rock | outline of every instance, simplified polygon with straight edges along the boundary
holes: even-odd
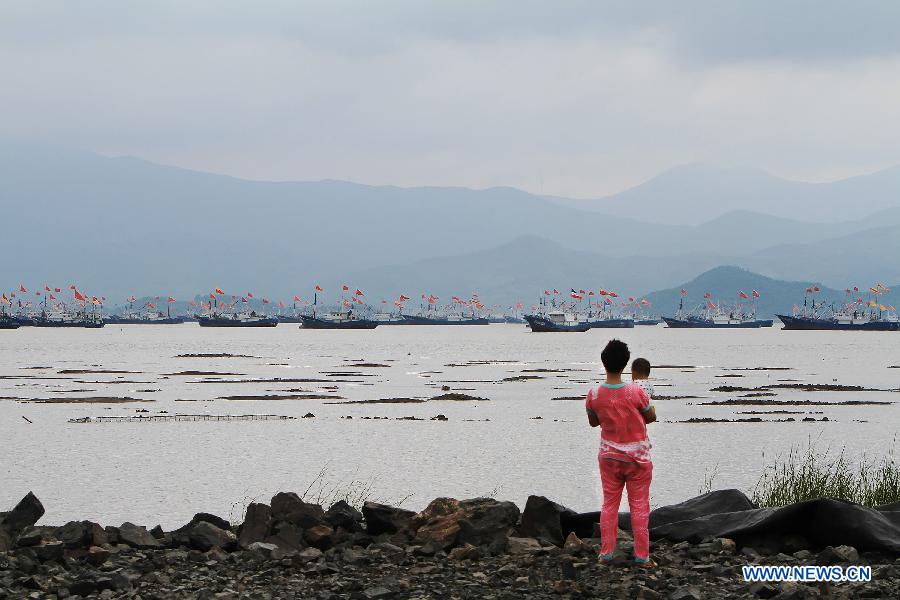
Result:
[[[453,549],[448,556],[449,560],[455,561],[472,560],[477,560],[480,556],[480,552],[477,547],[470,544],[464,544]]]
[[[373,502],[365,502],[362,511],[366,526],[366,530],[370,535],[391,534],[400,531],[405,531],[409,529],[411,519],[417,514],[412,511]]]
[[[361,524],[363,520],[363,515],[358,510],[351,506],[345,500],[340,500],[331,506],[325,514],[325,518],[328,524],[335,528],[341,528],[353,532],[361,530]]]
[[[29,492],[12,510],[4,514],[0,522],[0,551],[6,551],[12,549],[15,538],[28,527],[32,527],[45,513],[43,505],[33,493]]]
[[[564,556],[559,560],[560,571],[562,578],[566,580],[575,580],[577,576],[573,561],[570,556]]]
[[[107,550],[98,546],[90,546],[84,558],[90,564],[94,566],[99,566],[105,563],[109,558],[111,553]]]
[[[749,593],[759,598],[764,598],[766,599],[771,598],[778,594],[778,589],[770,583],[764,582],[756,582],[750,585]]]
[[[638,590],[636,597],[635,595],[636,600],[658,600],[662,598],[662,595],[657,591],[651,588],[643,586],[640,586]]]
[[[296,558],[300,561],[305,563],[308,562],[312,562],[316,561],[323,556],[323,552],[317,548],[310,547],[302,550],[297,554]]]
[[[315,547],[322,549],[329,547],[331,543],[331,539],[334,534],[334,530],[329,525],[315,525],[315,526],[305,529],[303,533],[303,536],[306,542]]]
[[[576,516],[575,512],[549,500],[545,497],[532,495],[528,497],[524,510],[521,516],[521,523],[518,528],[517,536],[535,538],[545,543],[562,546],[565,540],[563,530],[566,520]]]
[[[38,529],[31,527],[26,529],[20,534],[19,534],[15,541],[15,545],[18,547],[29,547],[39,545],[43,540],[43,533]]]
[[[506,538],[518,520],[519,514],[518,508],[510,502],[500,502],[486,497],[460,501],[450,498],[438,498],[430,503],[426,509],[414,516],[410,523],[410,529],[415,532],[415,542],[421,544],[433,542],[446,549],[457,543],[469,543],[476,546],[500,543],[499,547],[506,547]]]
[[[277,545],[269,543],[260,542],[256,541],[249,544],[246,548],[248,551],[257,553],[268,559],[271,559],[273,554],[279,549]]]
[[[72,521],[57,529],[55,533],[56,538],[64,544],[66,548],[86,548],[90,546],[98,546],[107,543],[107,537],[102,527],[98,524],[87,521]]]
[[[426,508],[411,519],[409,527],[415,532],[414,541],[418,544],[430,543],[436,545],[442,549],[448,549],[455,544],[460,530],[459,521],[462,516],[461,502],[452,498],[438,498],[430,502]]]
[[[856,549],[851,546],[842,545],[836,547],[828,546],[819,553],[816,559],[816,564],[825,566],[829,566],[844,563],[855,564],[859,564],[859,555]]]
[[[678,588],[668,596],[668,600],[702,600],[700,589],[692,585],[687,585]]]
[[[87,578],[82,578],[72,583],[72,584],[69,588],[70,593],[74,595],[84,596],[88,596],[97,591],[97,584],[95,580]]]
[[[326,524],[324,511],[320,505],[304,502],[295,492],[281,492],[273,496],[271,503],[271,512],[273,519],[292,523],[304,529],[317,525]]]
[[[368,600],[382,600],[395,597],[397,593],[385,587],[379,586],[373,586],[375,587],[366,588],[363,592],[363,596]]]
[[[156,548],[161,546],[160,542],[149,533],[145,527],[126,522],[121,525],[118,529],[118,537],[122,543],[134,548],[143,549]]]
[[[294,552],[298,551],[304,547],[303,538],[303,530],[293,523],[287,522],[280,522],[275,524],[273,534],[264,541],[275,544],[285,552]]]
[[[210,513],[201,512],[194,515],[189,525],[192,527],[201,522],[205,522],[210,523],[223,530],[230,530],[231,526],[230,522],[223,518]]]
[[[48,541],[33,548],[35,555],[40,562],[60,561],[63,559],[65,552],[65,547],[63,543],[58,541]]]
[[[200,551],[205,552],[215,547],[225,550],[232,550],[236,548],[237,544],[237,537],[230,531],[224,530],[208,521],[201,521],[192,527],[188,534],[191,547]]]
[[[808,550],[812,547],[809,541],[805,536],[798,534],[788,534],[783,537],[781,545],[782,551],[789,554],[802,550]]]
[[[515,537],[509,537],[508,540],[507,550],[511,555],[529,554],[539,551],[541,548],[539,541],[533,538]]]
[[[244,521],[239,530],[238,541],[240,546],[245,548],[255,542],[261,542],[268,537],[271,529],[272,521],[271,509],[268,505],[259,503],[250,503],[246,509]]]
[[[159,540],[165,538],[165,533],[161,526],[162,525],[157,525],[151,529],[150,533],[155,539]]]
[[[591,549],[572,531],[567,537],[563,545],[563,551],[569,554],[574,554],[576,555]]]

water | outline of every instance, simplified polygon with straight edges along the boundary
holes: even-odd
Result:
[[[889,389],[900,387],[900,347],[900,334],[861,332],[788,332],[777,330],[669,330],[662,327],[591,331],[583,334],[533,334],[518,324],[471,327],[381,327],[373,331],[314,331],[283,324],[274,329],[210,329],[188,324],[173,326],[111,326],[98,330],[24,328],[0,333],[0,396],[26,399],[107,396],[154,400],[146,404],[39,404],[0,399],[0,508],[8,509],[30,489],[45,503],[48,524],[86,518],[113,525],[126,521],[175,527],[184,523],[197,511],[211,511],[238,521],[251,498],[267,501],[275,491],[290,490],[326,496],[366,488],[371,498],[419,510],[433,497],[491,495],[523,505],[528,494],[543,494],[578,511],[599,510],[600,496],[596,457],[598,431],[588,427],[582,401],[554,401],[553,397],[582,396],[598,381],[599,351],[612,335],[628,341],[634,356],[646,356],[653,364],[693,366],[653,370],[658,394],[729,399],[739,394],[710,392],[710,388],[724,384],[754,387],[788,379]],[[898,405],[775,407],[827,415],[829,422],[687,424],[675,422],[694,417],[734,418],[738,411],[768,409],[757,406],[700,406],[697,399],[656,401],[660,422],[650,426],[655,468],[651,502],[658,506],[695,496],[712,473],[715,488],[734,487],[749,491],[773,456],[812,440],[820,447],[879,457],[889,452],[900,426]],[[136,414],[135,409],[197,414],[315,414],[315,418],[257,422],[67,423],[71,417]],[[320,400],[238,401],[216,399],[232,395],[262,395],[297,388],[358,401],[396,397],[428,398],[441,393],[442,384],[489,401],[342,405]],[[777,400],[900,400],[896,392],[813,392],[777,389]],[[297,378],[338,380],[333,383],[197,383],[215,377],[165,375],[188,370],[237,373],[219,379]],[[531,373],[543,379],[502,382],[526,369],[559,369],[559,373]],[[63,369],[133,370],[125,374],[58,374]],[[176,358],[187,353],[247,354],[253,358]],[[420,417],[426,420],[364,420],[363,416]],[[755,367],[790,367],[788,371],[735,371]],[[356,361],[380,363],[388,367],[346,367]],[[764,420],[810,415],[760,415]],[[441,413],[448,421],[428,420]]]

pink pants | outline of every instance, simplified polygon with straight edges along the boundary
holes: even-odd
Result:
[[[613,459],[599,459],[603,495],[603,504],[600,518],[601,538],[601,555],[612,555],[616,548],[619,509],[623,487],[627,488],[634,545],[634,557],[643,559],[649,557],[649,495],[652,476],[652,463],[627,462]]]

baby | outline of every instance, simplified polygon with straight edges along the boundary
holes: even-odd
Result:
[[[632,363],[631,370],[632,382],[640,386],[646,393],[648,397],[652,399],[655,395],[655,391],[652,384],[649,380],[651,365],[647,359],[643,358],[636,358]]]

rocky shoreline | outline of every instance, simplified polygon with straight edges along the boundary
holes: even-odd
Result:
[[[599,565],[596,558],[600,542],[595,513],[579,515],[541,496],[531,496],[522,511],[513,503],[484,498],[465,500],[438,498],[419,513],[367,501],[360,511],[341,501],[326,509],[289,492],[277,493],[268,504],[249,504],[242,524],[234,525],[220,517],[202,512],[174,532],[127,523],[106,527],[85,520],[57,526],[38,525],[45,510],[38,499],[30,493],[9,512],[0,514],[0,598],[199,598],[204,599],[345,598],[367,600],[398,598],[627,598],[685,600],[712,598],[774,598],[785,600],[812,598],[896,598],[900,587],[900,551],[896,536],[900,506],[871,509],[824,500],[780,509],[756,509],[738,492],[731,490],[704,495],[676,506],[657,509],[651,517],[652,554],[660,566],[646,570],[626,560],[632,546],[627,531],[619,531],[621,557],[612,565]],[[745,583],[740,568],[747,565],[872,565],[872,582],[855,584]],[[822,518],[834,522],[834,510],[846,511],[846,523],[838,523],[823,538],[815,534]],[[728,530],[732,537],[706,534]]]

